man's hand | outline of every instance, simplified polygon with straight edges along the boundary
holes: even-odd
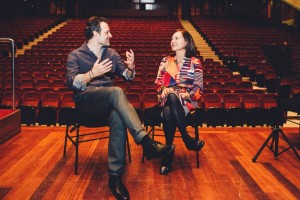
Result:
[[[135,66],[134,63],[134,53],[131,48],[129,53],[129,51],[126,51],[126,56],[127,60],[125,61],[124,61],[127,65],[128,68],[132,70],[133,70]]]
[[[99,57],[96,62],[95,62],[93,67],[91,71],[92,76],[93,76],[92,78],[103,75],[104,74],[112,70],[112,61],[108,59],[108,58],[104,60],[99,63],[100,59]]]

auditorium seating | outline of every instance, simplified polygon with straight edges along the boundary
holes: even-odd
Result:
[[[0,19],[0,38],[11,38],[15,41],[16,48],[21,49],[25,45],[37,38],[41,35],[46,32],[52,28],[60,22],[61,22],[61,18],[59,17],[38,17],[18,16],[20,17],[17,16],[9,18],[4,18]],[[9,51],[9,45],[0,43],[0,49],[4,50]]]
[[[251,81],[257,82],[257,87],[267,87],[268,92],[277,93],[274,89],[274,84],[276,84],[276,80],[268,76],[272,73],[274,73],[274,70],[264,54],[261,46],[265,44],[282,44],[286,41],[291,49],[291,60],[295,70],[298,74],[300,68],[298,67],[300,62],[300,39],[296,32],[284,25],[274,24],[264,21],[258,21],[254,22],[249,20],[226,17],[222,16],[223,17],[192,17],[191,21],[196,28],[216,53],[223,59],[224,63],[230,70],[237,71],[244,76],[248,76]]]
[[[266,60],[255,39],[263,36],[255,30],[254,35],[245,37],[244,31],[239,32],[240,24],[236,22],[229,26],[233,31],[223,30],[228,24],[217,26],[227,19],[210,22],[214,19],[192,19],[197,27],[216,52],[223,56],[224,65],[211,59],[200,57],[203,65],[204,83],[204,94],[201,100],[201,122],[209,126],[241,126],[245,124],[249,126],[260,126],[264,124],[271,125],[264,118],[262,124],[258,123],[258,119],[249,120],[253,117],[259,117],[256,110],[249,107],[248,99],[243,94],[256,94],[261,104],[260,113],[264,113],[267,107],[263,107],[263,98],[264,90],[254,90],[252,82],[243,80],[242,75],[250,76],[260,86],[265,86],[267,93],[276,93],[275,85],[277,79],[273,70],[268,63],[261,63]],[[71,102],[71,95],[65,85],[66,75],[66,60],[69,52],[80,46],[85,40],[82,33],[86,19],[78,19],[69,20],[65,25],[30,49],[26,50],[24,55],[19,55],[16,59],[16,74],[15,87],[22,91],[20,95],[27,96],[30,91],[38,104],[31,105],[26,103],[28,99],[24,98],[19,101],[24,116],[28,115],[32,116],[29,121],[22,117],[22,123],[30,125],[39,122],[43,124],[54,125],[57,121],[59,125],[64,125],[74,106]],[[136,56],[136,79],[131,82],[124,82],[121,78],[116,78],[116,85],[124,89],[130,101],[139,112],[140,117],[144,120],[143,115],[149,105],[150,98],[153,98],[153,104],[157,105],[157,93],[153,86],[162,57],[170,54],[170,37],[174,30],[182,27],[178,19],[120,18],[111,18],[110,25],[113,36],[111,47],[116,49],[124,59],[126,50],[133,49]],[[41,109],[42,97],[47,91],[60,96],[61,105],[56,110],[56,119],[47,124],[43,122]],[[4,69],[0,74],[0,99],[4,99],[4,95],[11,87],[11,65],[10,61],[5,68],[0,59],[0,67]],[[283,81],[282,85],[291,85],[291,95],[299,95],[299,86],[294,82]],[[245,74],[241,73],[242,65],[248,66]],[[220,34],[224,34],[224,41],[219,39]],[[228,55],[235,57],[239,60],[231,59]],[[210,29],[210,23],[216,23]],[[262,33],[268,33],[268,31],[263,30]],[[240,71],[239,75],[233,71]],[[236,101],[239,95],[240,102]],[[216,30],[220,31],[214,36]],[[250,41],[244,41],[244,37]],[[260,42],[265,41],[258,38]],[[216,108],[214,104],[219,104]],[[201,24],[196,23],[199,20]]]

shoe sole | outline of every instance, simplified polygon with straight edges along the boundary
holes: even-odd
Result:
[[[199,151],[205,146],[205,142],[203,140],[203,145],[198,149],[191,149],[187,148],[188,150],[193,151]]]

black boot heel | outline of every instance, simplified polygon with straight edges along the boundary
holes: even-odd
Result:
[[[161,164],[159,173],[162,175],[166,175],[171,171],[174,154],[174,151],[175,147],[176,146],[172,145],[173,152],[172,150],[169,154],[164,157],[163,156],[162,162]]]
[[[198,140],[192,139],[187,142],[185,144],[188,150],[197,151],[201,150],[205,144],[205,142],[201,140]]]

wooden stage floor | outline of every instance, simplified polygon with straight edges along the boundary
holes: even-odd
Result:
[[[123,179],[129,191],[132,200],[175,200],[196,200],[200,199],[207,200],[266,199],[282,200],[295,199],[300,199],[300,162],[291,150],[284,152],[276,159],[269,149],[265,148],[254,164],[252,159],[271,131],[270,127],[262,128],[199,128],[201,139],[205,140],[206,144],[200,153],[200,168],[196,168],[196,160],[195,153],[187,150],[179,137],[175,139],[176,150],[172,172],[166,176],[161,176],[158,172],[160,160],[156,160],[141,162],[142,148],[134,143],[129,135],[132,159],[132,163],[127,163]],[[21,132],[0,146],[0,199],[17,200],[31,199],[36,200],[47,199],[75,200],[114,199],[108,188],[107,153],[108,140],[95,141],[81,144],[79,154],[79,168],[78,175],[74,175],[74,160],[75,154],[74,147],[68,142],[67,156],[63,158],[63,148],[65,127],[32,127],[21,126]],[[300,153],[300,138],[298,126],[294,128],[283,128],[284,132]],[[280,137],[279,150],[283,149],[288,146]],[[155,137],[159,141],[164,142],[164,137]]]

